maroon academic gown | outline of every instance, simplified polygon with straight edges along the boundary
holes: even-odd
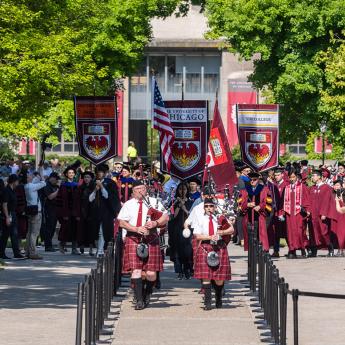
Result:
[[[247,227],[249,222],[253,224],[256,220],[258,222],[258,226],[259,240],[262,244],[265,251],[269,251],[269,243],[267,230],[266,223],[266,218],[270,210],[267,210],[267,198],[270,198],[270,193],[268,187],[259,184],[256,189],[260,189],[260,192],[255,195],[249,195],[247,189],[241,190],[241,196],[242,202],[240,208],[244,215],[242,225],[243,223],[244,246],[244,250],[247,251],[248,249],[248,236]],[[255,205],[260,206],[259,212],[254,211],[253,209],[248,207],[248,202],[255,202]]]
[[[306,215],[302,216],[301,211],[302,206],[306,212],[310,212],[310,201],[308,188],[301,182],[298,182],[294,185],[289,185],[285,187],[283,203],[283,211],[286,219],[286,223],[287,235],[289,251],[293,251],[299,249],[304,249],[309,245],[308,239],[306,235],[306,228],[307,222],[305,216]]]
[[[330,203],[329,212],[327,216],[331,219],[330,224],[330,229],[335,235],[337,239],[338,243],[338,248],[341,249],[345,249],[345,214],[339,213],[336,209],[335,195],[333,192],[333,201]],[[344,205],[344,203],[341,199],[340,204],[341,207],[345,206]]]
[[[330,223],[329,212],[329,208],[333,197],[332,192],[332,188],[326,184],[322,184],[318,186],[315,185],[310,188],[311,215],[310,229],[310,244],[313,246],[324,247],[328,247],[330,243]],[[323,221],[320,216],[326,216],[327,218]]]

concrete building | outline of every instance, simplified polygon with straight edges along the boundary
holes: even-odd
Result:
[[[120,144],[119,142],[120,152],[119,159],[126,160],[127,147],[130,140],[135,142],[140,156],[146,159],[150,148],[149,138],[150,130],[151,104],[151,76],[155,76],[164,100],[181,100],[183,94],[184,100],[209,100],[209,117],[211,121],[216,94],[218,91],[219,106],[224,125],[226,129],[231,147],[237,143],[234,106],[237,103],[256,103],[258,99],[257,93],[252,88],[251,83],[247,83],[247,77],[253,72],[253,61],[243,61],[223,48],[225,42],[214,40],[209,40],[204,37],[208,30],[207,21],[199,6],[191,6],[188,16],[184,17],[172,16],[166,19],[152,19],[153,38],[145,51],[145,55],[136,73],[125,80],[125,90],[118,99]],[[63,142],[50,150],[53,152],[72,155],[78,154],[77,145],[73,142]],[[296,153],[304,153],[304,145],[299,143],[296,147]],[[159,153],[155,152],[155,156]]]

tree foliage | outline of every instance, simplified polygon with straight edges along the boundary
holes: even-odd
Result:
[[[50,123],[56,124],[71,118],[70,105],[64,100],[71,100],[73,95],[107,95],[113,93],[116,80],[135,71],[144,49],[151,37],[150,18],[155,17],[165,17],[170,15],[175,9],[180,0],[7,0],[1,0],[0,5],[0,118],[0,134],[5,135],[20,135],[31,133],[34,139],[45,133]],[[62,110],[60,120],[56,112]],[[68,121],[68,125],[74,122]]]
[[[334,37],[343,38],[345,23],[345,1],[339,0],[206,0],[206,11],[211,29],[209,37],[223,37],[230,44],[230,50],[240,53],[243,58],[250,59],[258,52],[260,56],[254,63],[254,71],[251,78],[257,88],[267,87],[273,91],[275,102],[282,104],[282,120],[283,134],[282,139],[288,142],[304,136],[318,128],[321,119],[329,120],[336,113],[342,121],[337,124],[343,126],[344,114],[343,108],[339,107],[339,100],[343,104],[344,72],[339,80],[338,71],[344,70],[344,64],[337,53],[343,53],[340,40]]]

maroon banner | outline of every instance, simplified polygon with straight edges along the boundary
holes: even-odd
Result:
[[[256,171],[261,172],[278,166],[279,152],[279,105],[273,105],[241,104],[237,104],[237,119],[238,133],[242,157],[243,162],[247,164]]]
[[[82,96],[78,97],[75,97],[75,111],[76,131],[80,155],[92,163],[96,165],[112,158],[117,155],[117,119],[115,101],[115,96],[109,97],[103,97]]]
[[[207,150],[208,108],[207,101],[192,101],[186,100],[184,101],[165,101],[165,107],[171,122],[175,137],[174,143],[172,147],[172,162],[170,172],[171,175],[183,180],[187,179],[195,175],[202,173],[205,165]],[[161,154],[161,170],[167,172],[166,164]]]
[[[228,185],[232,187],[239,182],[237,178],[231,152],[222,120],[218,108],[218,99],[215,103],[214,111],[214,115],[211,127],[208,146],[207,167],[216,186],[217,191],[222,191]]]
[[[236,123],[236,104],[255,104],[257,100],[257,94],[251,83],[246,80],[247,79],[228,79],[228,108],[227,127],[227,131],[230,148],[232,148],[239,143],[238,139]]]

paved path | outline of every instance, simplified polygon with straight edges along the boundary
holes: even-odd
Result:
[[[72,345],[75,341],[76,300],[77,284],[84,279],[84,274],[88,273],[95,263],[95,259],[88,256],[73,256],[69,254],[51,253],[43,253],[44,259],[35,261],[30,260],[8,261],[6,268],[0,271],[0,344],[13,345],[54,345]]]
[[[345,257],[326,257],[327,251],[320,251],[320,257],[314,258],[291,260],[283,258],[274,261],[280,272],[280,276],[284,277],[290,289],[297,289],[305,291],[340,294],[345,294]],[[301,296],[299,299],[299,344],[306,345],[345,345],[345,300],[335,299],[328,299],[314,298]],[[288,313],[287,328],[288,344],[293,344],[293,338],[292,301],[291,296],[288,296]]]
[[[150,307],[142,311],[134,311],[130,295],[123,301],[119,320],[114,335],[113,345],[215,345],[249,345],[260,344],[259,332],[254,324],[253,317],[248,306],[249,301],[245,294],[248,290],[238,281],[246,279],[246,264],[242,249],[232,245],[230,249],[233,280],[226,284],[226,296],[223,308],[206,311],[202,310],[202,296],[197,294],[200,284],[196,279],[178,281],[170,263],[166,263],[164,272],[161,277],[162,283],[162,289],[154,293]]]

